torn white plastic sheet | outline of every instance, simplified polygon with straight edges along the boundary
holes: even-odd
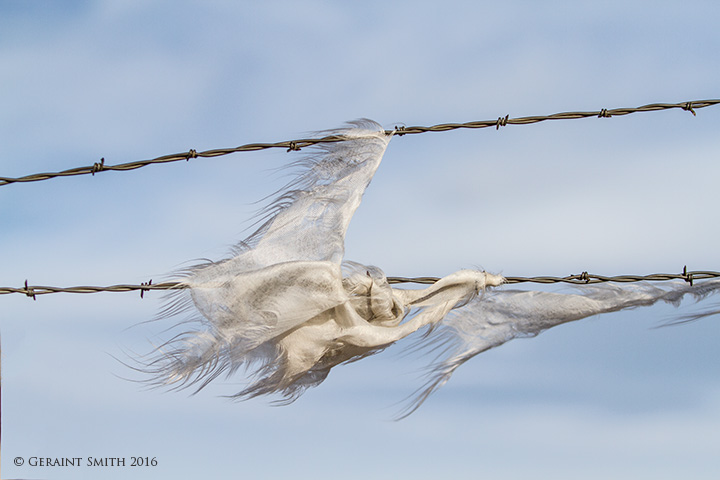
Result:
[[[178,292],[163,314],[172,315],[189,310],[195,313],[187,323],[195,326],[160,346],[143,368],[152,375],[154,384],[182,388],[194,385],[199,390],[222,374],[231,375],[241,368],[248,370],[249,385],[232,397],[243,398],[279,393],[282,402],[293,402],[306,388],[320,384],[334,366],[369,356],[425,327],[430,328],[423,342],[444,352],[431,370],[430,378],[406,410],[412,412],[464,362],[481,352],[519,336],[533,336],[552,326],[598,314],[665,301],[675,303],[686,294],[699,297],[718,291],[720,281],[707,282],[694,286],[672,285],[661,288],[648,285],[578,287],[579,294],[508,291],[486,291],[503,283],[503,277],[482,271],[462,270],[444,278],[428,288],[418,290],[391,288],[380,269],[347,261],[343,263],[345,234],[349,223],[379,165],[391,137],[372,121],[360,120],[346,128],[323,133],[346,137],[345,141],[316,145],[316,153],[292,165],[300,173],[261,214],[262,227],[235,248],[230,259],[200,264],[185,271],[181,282],[189,288]]]

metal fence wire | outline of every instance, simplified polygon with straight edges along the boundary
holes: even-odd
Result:
[[[193,149],[186,152],[166,155],[146,160],[142,160],[114,165],[106,165],[104,157],[92,165],[74,168],[58,172],[38,173],[15,178],[0,177],[0,186],[16,183],[23,183],[41,181],[59,177],[83,175],[112,171],[126,171],[135,170],[153,164],[163,164],[199,158],[212,158],[239,152],[246,152],[277,148],[282,148],[288,151],[297,151],[315,144],[339,142],[346,140],[342,135],[332,135],[319,138],[298,139],[271,143],[252,143],[230,148],[213,149],[199,152]],[[720,104],[720,99],[690,101],[672,104],[668,103],[656,103],[633,108],[602,109],[597,111],[587,111],[565,112],[548,115],[511,118],[507,115],[494,120],[476,121],[464,123],[447,123],[430,126],[399,126],[392,130],[388,130],[384,133],[400,136],[433,132],[443,132],[461,129],[476,129],[493,127],[497,129],[509,125],[526,125],[553,120],[566,120],[596,117],[607,118],[627,115],[640,112],[651,112],[674,109],[681,109],[696,115],[695,110]]]
[[[659,281],[682,280],[692,285],[694,281],[707,279],[720,278],[720,272],[714,271],[689,271],[684,267],[683,272],[678,274],[665,274],[605,276],[584,272],[563,277],[544,276],[526,277],[505,276],[505,284],[533,283],[544,284],[552,284],[559,283],[583,285],[611,282],[624,283],[647,281]],[[85,286],[61,287],[29,285],[26,280],[24,286],[18,288],[10,287],[0,287],[0,295],[17,293],[25,295],[36,300],[37,296],[56,293],[72,293],[131,292],[139,291],[142,299],[147,291],[166,290],[182,290],[190,287],[180,282],[168,282],[153,284],[151,280],[146,283],[136,284],[123,284],[108,286]],[[438,281],[440,277],[387,277],[388,283],[393,284],[411,283],[420,284],[431,284]]]
[[[193,149],[186,152],[161,156],[156,158],[106,166],[104,158],[90,166],[80,167],[53,173],[39,173],[16,178],[0,177],[0,186],[12,184],[47,180],[52,178],[100,173],[110,171],[130,171],[153,164],[162,164],[200,158],[211,158],[239,152],[255,151],[276,148],[283,148],[290,152],[321,143],[341,142],[347,139],[340,135],[293,140],[271,143],[251,143],[232,148],[213,149],[199,152]],[[650,112],[674,109],[681,109],[696,115],[695,110],[720,104],[720,98],[676,103],[656,103],[634,108],[621,108],[557,113],[550,115],[511,118],[507,115],[493,120],[439,124],[427,127],[423,126],[397,127],[384,133],[400,136],[432,132],[443,132],[461,129],[498,128],[510,125],[527,125],[552,120],[565,120],[595,117],[607,118],[641,112]],[[548,284],[562,283],[583,285],[610,282],[624,283],[646,281],[683,280],[691,285],[697,280],[720,278],[720,271],[688,271],[686,266],[680,274],[662,274],[605,276],[584,272],[563,277],[546,276],[524,277],[505,277],[507,284],[531,283]],[[168,282],[153,284],[151,280],[146,283],[103,286],[84,286],[62,287],[31,285],[26,281],[23,287],[0,287],[0,295],[11,294],[21,294],[34,299],[39,295],[62,293],[139,292],[142,298],[147,291],[184,289],[188,286],[179,282]],[[389,284],[415,283],[420,284],[430,284],[439,281],[438,277],[387,277]]]

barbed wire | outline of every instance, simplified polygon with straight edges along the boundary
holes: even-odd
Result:
[[[645,281],[656,281],[683,280],[692,286],[695,281],[716,278],[720,278],[720,272],[714,271],[688,271],[686,266],[680,274],[664,274],[603,276],[584,272],[563,277],[546,276],[524,277],[505,277],[505,284],[533,283],[546,284],[564,283],[582,285],[611,282],[626,283]],[[17,293],[25,295],[36,300],[36,296],[57,293],[75,293],[128,292],[139,291],[142,299],[145,292],[159,290],[165,291],[172,290],[181,290],[191,288],[186,284],[179,282],[168,282],[153,284],[151,280],[146,283],[137,284],[123,284],[107,286],[85,286],[61,287],[30,285],[25,281],[24,287],[0,287],[0,295]],[[440,277],[387,277],[388,283],[393,284],[411,283],[422,284],[432,284],[438,281]]]
[[[339,142],[347,140],[343,135],[332,135],[324,137],[300,139],[270,143],[251,143],[232,148],[213,149],[199,152],[193,149],[186,152],[166,155],[146,160],[142,160],[114,165],[106,165],[104,158],[90,166],[79,167],[57,172],[39,173],[16,178],[0,177],[0,186],[16,183],[36,182],[55,178],[99,173],[109,171],[126,171],[135,170],[153,164],[162,164],[200,158],[212,158],[236,153],[278,148],[285,148],[288,152],[297,151],[314,144]],[[596,111],[587,111],[565,112],[548,115],[511,118],[507,115],[494,120],[476,121],[464,123],[445,123],[427,127],[423,126],[396,126],[394,130],[385,130],[387,136],[392,133],[399,136],[432,132],[445,132],[460,129],[476,129],[493,127],[497,129],[509,125],[527,125],[552,120],[565,120],[595,117],[607,118],[641,112],[650,112],[674,109],[682,109],[696,115],[695,110],[720,104],[720,98],[709,100],[697,100],[672,104],[664,103],[650,104],[634,108],[603,109]]]

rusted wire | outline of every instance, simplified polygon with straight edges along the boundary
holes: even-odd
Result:
[[[239,152],[246,152],[277,148],[282,148],[288,151],[297,151],[309,146],[322,143],[332,143],[347,140],[344,136],[332,135],[319,138],[311,138],[269,143],[253,143],[231,148],[213,149],[199,152],[193,149],[186,152],[166,155],[151,159],[135,161],[116,165],[106,165],[104,158],[90,166],[78,167],[59,172],[39,173],[16,178],[0,177],[0,186],[16,183],[36,182],[53,178],[100,173],[110,171],[128,171],[138,169],[151,164],[161,164],[182,161],[198,158],[213,158]],[[695,110],[720,104],[720,99],[683,102],[674,104],[658,103],[631,108],[602,109],[598,111],[583,111],[556,113],[551,115],[510,118],[509,115],[499,117],[495,120],[476,121],[464,123],[446,123],[427,127],[423,126],[397,127],[393,130],[386,130],[386,135],[393,133],[398,136],[431,132],[443,132],[461,129],[474,129],[494,127],[498,130],[506,125],[527,125],[550,120],[563,120],[595,117],[604,118],[617,117],[639,112],[649,112],[673,109],[682,109],[696,115]]]
[[[653,282],[658,281],[683,280],[692,285],[695,281],[716,278],[720,278],[720,272],[714,271],[694,271],[688,272],[685,268],[682,274],[663,274],[603,276],[584,272],[563,277],[546,276],[524,277],[505,277],[505,284],[533,283],[546,284],[564,283],[581,285],[611,282],[622,283],[627,283],[645,281],[649,281]],[[388,283],[408,283],[431,284],[439,280],[437,277],[417,277],[413,278],[399,277],[387,277]]]
[[[128,284],[123,284],[107,286],[87,286],[59,287],[35,285],[28,285],[27,280],[24,286],[19,288],[7,287],[0,287],[0,295],[16,293],[23,294],[36,300],[36,296],[57,293],[90,293],[113,292],[127,292],[140,291],[142,299],[145,292],[153,290],[176,290],[188,288],[185,285],[177,282],[171,282],[152,284],[152,279],[147,283],[141,283],[140,285]]]
[[[687,271],[686,266],[680,274],[664,274],[604,276],[584,272],[563,277],[544,276],[526,277],[505,277],[507,284],[530,283],[548,284],[561,283],[585,285],[610,282],[625,283],[645,281],[654,282],[658,281],[683,280],[691,285],[696,281],[716,278],[720,278],[720,272],[714,271]],[[123,284],[108,286],[86,286],[60,287],[28,285],[27,280],[22,288],[0,287],[0,295],[16,293],[25,295],[35,300],[37,296],[55,293],[89,293],[112,292],[128,292],[139,291],[142,299],[146,291],[163,290],[180,290],[190,288],[185,284],[178,282],[169,282],[153,284],[151,279],[149,282],[138,285],[128,284]],[[438,281],[439,277],[388,277],[387,281],[391,284],[411,283],[422,284],[432,284]]]

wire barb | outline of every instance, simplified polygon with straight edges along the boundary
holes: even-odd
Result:
[[[99,163],[95,162],[92,168],[91,175],[94,176],[96,172],[100,172],[104,171],[104,164],[105,160],[103,156]]]
[[[143,160],[108,166],[104,166],[104,160],[91,166],[74,168],[58,172],[32,174],[16,178],[0,177],[0,186],[16,183],[36,182],[53,178],[89,174],[107,170],[120,171],[130,171],[153,164],[164,164],[199,157],[217,157],[239,152],[246,152],[277,148],[285,148],[289,151],[296,151],[315,144],[345,141],[345,137],[334,135],[326,137],[294,140],[271,143],[253,143],[231,148],[216,149],[199,152],[193,150],[183,153],[165,155],[147,160]],[[598,117],[622,116],[639,112],[651,112],[679,108],[696,115],[695,110],[720,104],[720,99],[690,101],[674,104],[656,103],[634,108],[603,109],[599,111],[583,112],[565,112],[548,115],[511,118],[507,115],[496,120],[474,121],[463,123],[449,123],[430,126],[395,127],[395,130],[385,131],[386,135],[395,134],[399,136],[432,132],[443,132],[461,129],[476,129],[494,127],[498,129],[509,124],[520,125],[527,125],[550,120],[565,120]]]
[[[687,102],[682,108],[683,110],[688,111],[694,115],[692,116],[696,116],[696,112],[693,109],[693,102]]]
[[[28,280],[26,279],[24,283],[24,290],[27,297],[31,297],[35,302],[36,300],[36,295],[33,288],[32,287],[28,287]]]
[[[692,272],[688,273],[687,270],[687,266],[684,266],[682,275],[683,275],[685,281],[689,283],[691,287],[693,284],[693,280],[694,280]]]
[[[146,287],[150,287],[152,284],[152,279],[151,279],[146,283],[141,282],[140,296],[142,300],[144,297],[144,293],[149,289]]]

